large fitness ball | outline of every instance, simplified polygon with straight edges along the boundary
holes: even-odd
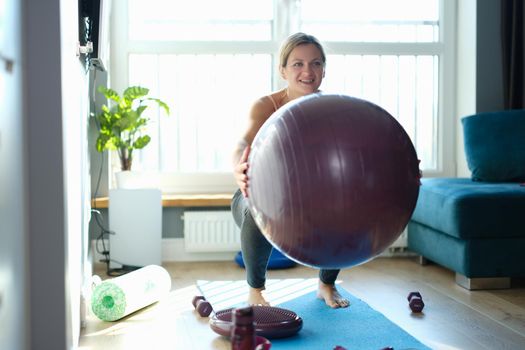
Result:
[[[249,208],[257,224],[267,239],[286,256],[302,264],[322,268],[344,268],[364,263],[381,253],[399,237],[412,214],[418,197],[420,174],[417,155],[410,139],[403,128],[388,112],[371,102],[343,95],[314,94],[291,101],[274,113],[263,125],[254,139],[249,159],[250,166],[248,172],[250,183],[248,191]]]

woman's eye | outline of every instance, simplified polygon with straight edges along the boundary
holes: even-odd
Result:
[[[302,65],[302,63],[301,62],[297,62],[292,65],[295,67],[301,67]]]

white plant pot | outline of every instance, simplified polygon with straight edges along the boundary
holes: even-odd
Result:
[[[159,188],[160,181],[158,173],[150,172],[128,171],[115,172],[116,184],[117,189],[138,189],[155,188]]]

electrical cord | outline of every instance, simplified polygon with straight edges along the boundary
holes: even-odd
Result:
[[[122,275],[140,268],[139,266],[128,265],[114,259],[111,259],[110,254],[110,246],[106,247],[106,243],[105,238],[106,235],[116,234],[115,232],[107,229],[101,221],[102,220],[102,216],[101,212],[97,209],[96,204],[96,199],[93,202],[95,203],[91,211],[94,215],[95,221],[100,230],[100,232],[96,239],[95,244],[96,252],[104,256],[105,257],[99,261],[105,263],[106,263],[106,274],[113,277]],[[97,180],[97,185],[94,194],[95,199],[98,191],[100,180],[100,176],[101,172],[99,172],[99,177]],[[110,268],[110,263],[113,262],[122,266],[119,268]],[[104,158],[102,155],[101,170]],[[102,249],[100,248],[102,245]]]

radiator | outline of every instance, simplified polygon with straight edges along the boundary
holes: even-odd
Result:
[[[240,250],[240,232],[234,221],[230,211],[186,211],[184,214],[184,246],[186,252],[227,252]]]
[[[240,232],[234,221],[230,211],[188,211],[184,213],[184,247],[186,252],[231,252],[240,250]],[[407,246],[407,234],[406,227],[400,236],[382,255],[384,256],[403,255],[407,254],[406,250]]]

